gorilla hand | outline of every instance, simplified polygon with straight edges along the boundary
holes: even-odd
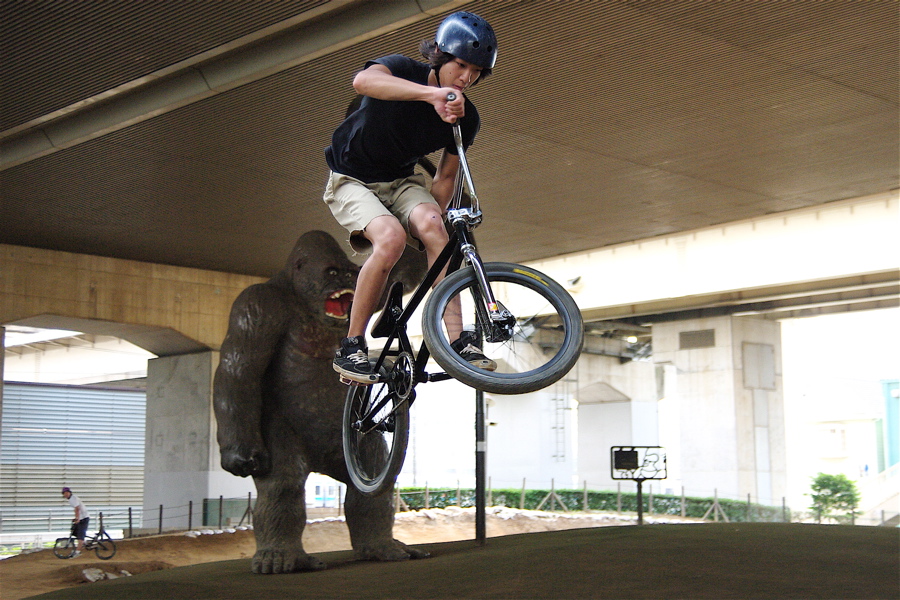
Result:
[[[250,448],[239,446],[228,446],[221,449],[221,464],[225,470],[240,477],[255,476],[263,476],[269,473],[271,469],[271,461],[268,453],[264,447]]]

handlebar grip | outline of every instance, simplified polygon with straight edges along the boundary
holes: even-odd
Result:
[[[457,98],[457,95],[453,92],[449,92],[446,97],[446,99],[448,102],[453,101]]]

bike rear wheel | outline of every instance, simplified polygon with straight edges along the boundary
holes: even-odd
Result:
[[[424,308],[423,329],[427,346],[436,361],[452,377],[476,389],[496,394],[522,394],[542,389],[563,377],[577,362],[583,343],[583,323],[580,311],[571,296],[557,283],[539,271],[520,265],[505,263],[485,263],[485,273],[497,302],[514,317],[500,325],[491,322],[485,310],[474,269],[467,267],[450,274],[433,290]],[[445,314],[456,306],[462,307],[463,328],[474,331],[483,342],[483,354],[497,362],[497,369],[492,372],[468,364],[451,346],[452,341],[444,325]]]
[[[109,560],[115,555],[117,550],[114,542],[111,538],[105,531],[101,531],[98,535],[95,541],[95,552],[98,558],[102,560]]]
[[[77,539],[73,537],[66,538],[57,538],[53,549],[53,553],[57,558],[64,559],[72,558],[76,552],[77,546]]]
[[[409,432],[409,410],[408,397],[412,390],[398,389],[392,381],[384,381],[368,386],[351,386],[346,397],[343,418],[343,444],[345,461],[352,482],[361,493],[368,496],[380,495],[392,487],[405,459]]]

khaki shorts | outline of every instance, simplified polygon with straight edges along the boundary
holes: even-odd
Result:
[[[370,222],[378,216],[391,215],[398,219],[407,233],[407,243],[418,250],[425,250],[420,241],[409,234],[409,217],[414,208],[421,204],[438,204],[426,188],[425,175],[417,174],[390,182],[379,182],[368,184],[352,177],[337,173],[331,172],[325,188],[323,199],[336,219],[349,233],[349,244],[357,253],[368,254],[372,249],[371,242],[364,236],[363,232]]]

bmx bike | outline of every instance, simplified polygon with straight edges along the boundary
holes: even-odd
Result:
[[[103,527],[91,537],[84,540],[84,551],[94,550],[98,558],[102,560],[109,560],[117,553],[116,544]],[[61,559],[73,558],[76,554],[78,540],[75,536],[75,526],[74,523],[69,536],[62,538],[57,538],[53,550],[54,555]]]
[[[460,162],[456,190],[446,217],[451,230],[448,243],[404,307],[404,288],[398,281],[390,288],[384,308],[370,331],[373,338],[387,338],[372,367],[379,380],[371,385],[351,384],[346,397],[342,425],[345,462],[354,485],[363,495],[376,496],[390,489],[403,466],[409,436],[409,410],[416,397],[415,387],[422,383],[454,379],[478,390],[498,394],[522,394],[545,388],[563,377],[575,365],[583,346],[583,322],[579,308],[565,289],[546,275],[530,267],[503,262],[483,262],[476,249],[472,231],[483,220],[463,145],[459,123],[452,126]],[[447,313],[458,322],[461,311],[463,328],[474,333],[485,355],[497,360],[496,370],[488,371],[469,364],[450,344],[454,341],[444,325]],[[423,343],[416,353],[407,332],[408,322],[428,294],[422,313]],[[443,369],[442,373],[425,371],[430,357]],[[432,286],[446,265],[448,275],[431,291]],[[463,206],[463,182],[469,194],[468,206]]]

